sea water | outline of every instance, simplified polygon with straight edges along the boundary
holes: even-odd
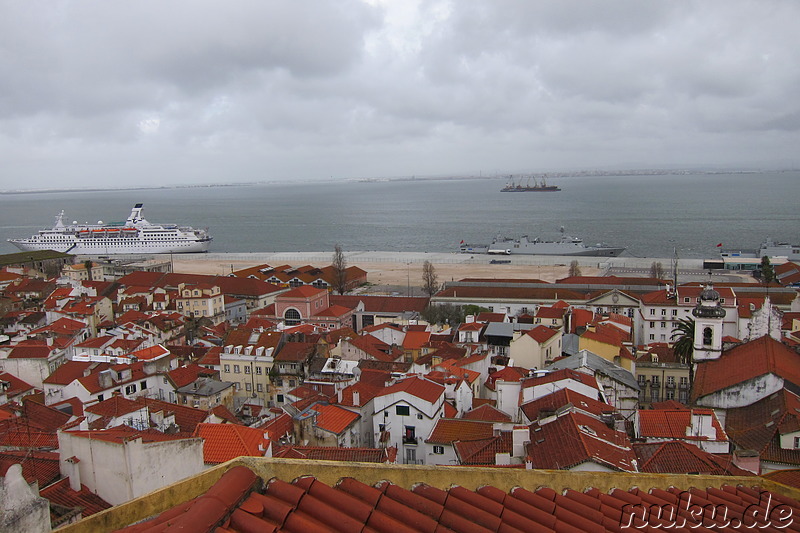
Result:
[[[627,247],[625,255],[644,257],[670,257],[675,249],[684,258],[713,257],[722,246],[754,249],[767,237],[800,244],[800,171],[781,172],[621,176],[594,176],[550,178],[547,183],[561,187],[560,192],[501,193],[506,179],[351,181],[312,183],[238,185],[126,190],[52,192],[0,195],[0,254],[18,251],[5,239],[27,237],[43,227],[52,227],[55,214],[65,210],[64,222],[124,221],[134,203],[144,203],[144,216],[151,222],[207,227],[214,238],[211,252],[286,252],[331,251],[338,242],[345,251],[387,251],[456,252],[460,242],[487,243],[496,236],[558,239],[562,226],[567,234],[582,238],[588,246],[599,242]]]

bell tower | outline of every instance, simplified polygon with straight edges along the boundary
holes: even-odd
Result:
[[[694,341],[693,345],[695,361],[718,359],[722,352],[723,320],[727,313],[721,306],[719,293],[713,289],[713,285],[709,282],[701,293],[698,303],[692,312],[695,319]]]

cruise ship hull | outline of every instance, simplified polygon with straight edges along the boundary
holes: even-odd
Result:
[[[63,210],[56,218],[54,228],[41,230],[30,238],[22,239],[9,239],[10,243],[23,251],[50,250],[81,255],[134,254],[185,253],[198,253],[208,251],[212,238],[206,230],[179,226],[172,224],[153,224],[144,219],[141,215],[143,204],[136,204],[126,222],[117,224],[102,224],[64,225],[63,220]]]

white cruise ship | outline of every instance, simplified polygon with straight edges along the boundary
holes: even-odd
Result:
[[[152,224],[142,217],[143,204],[137,203],[133,208],[129,217],[124,223],[114,224],[86,224],[80,225],[75,222],[68,226],[63,223],[64,211],[57,215],[54,228],[41,230],[30,238],[22,239],[10,239],[8,241],[23,251],[40,250],[50,250],[81,255],[180,253],[207,252],[212,238],[206,230],[179,226],[172,224]]]

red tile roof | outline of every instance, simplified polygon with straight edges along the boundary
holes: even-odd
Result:
[[[318,413],[315,425],[319,428],[337,435],[341,434],[357,420],[361,417],[359,414],[353,412],[335,405],[317,404],[311,408]]]
[[[40,452],[29,450],[2,450],[0,453],[0,477],[5,476],[9,467],[14,464],[21,464],[23,477],[30,483],[37,481],[40,487],[46,486],[56,480],[60,477],[59,455],[57,452]]]
[[[531,425],[531,441],[528,447],[528,456],[534,468],[555,469],[569,469],[587,462],[593,462],[612,469],[632,472],[636,471],[636,457],[630,446],[630,442],[626,434],[611,429],[594,418],[577,412],[571,412],[543,425]]]
[[[495,390],[495,383],[498,381],[514,382],[521,381],[528,376],[529,370],[521,367],[506,367],[498,371],[491,373],[485,381],[485,386],[491,390]]]
[[[401,380],[387,387],[380,393],[376,396],[383,396],[398,393],[406,393],[417,397],[431,403],[435,403],[444,395],[445,387],[429,380],[416,376],[412,376]]]
[[[372,313],[376,313],[399,314],[406,311],[415,311],[420,312],[428,305],[429,297],[411,297],[389,296],[367,295],[332,295],[329,296],[331,304],[338,304],[350,308],[355,308],[359,303],[363,304],[365,312]]]
[[[528,377],[522,381],[522,388],[532,387],[565,380],[573,380],[596,389],[600,389],[595,377],[591,375],[571,369],[561,369],[536,376]]]
[[[200,423],[195,429],[193,436],[203,438],[203,449],[204,463],[209,464],[217,464],[228,461],[240,456],[251,456],[264,457],[270,442],[263,429],[257,429],[231,424],[220,424]]]
[[[25,345],[18,345],[13,347],[7,356],[10,359],[47,359],[51,354],[54,348],[55,347],[44,345],[35,345],[31,346]]]
[[[6,372],[0,372],[0,382],[4,382],[8,384],[5,392],[8,397],[14,397],[24,392],[31,391],[31,392],[35,390],[33,386],[11,374]]]
[[[274,457],[300,459],[307,459],[313,461],[325,460],[334,461],[378,463],[384,463],[391,462],[387,448],[363,448],[341,447],[329,447],[288,445],[279,448],[273,455]]]
[[[89,370],[96,372],[110,368],[110,363],[99,363],[75,361],[66,361],[44,380],[44,384],[66,385],[83,376],[85,371]]]
[[[533,339],[540,344],[546,342],[552,338],[558,335],[558,331],[542,325],[537,325],[537,326],[524,333]]]
[[[726,430],[730,440],[739,448],[754,450],[760,453],[761,459],[791,465],[800,465],[800,449],[785,449],[780,447],[780,435],[784,433],[798,431],[800,427],[800,396],[784,389],[746,407],[728,409],[726,415]]]
[[[143,406],[146,406],[151,414],[161,411],[166,416],[170,413],[174,415],[174,420],[181,433],[186,433],[190,434],[194,432],[198,424],[205,421],[209,416],[207,411],[186,406],[176,404],[152,398],[139,397],[135,401]]]
[[[169,371],[167,374],[174,384],[176,388],[181,388],[194,382],[201,377],[213,377],[217,375],[217,371],[208,368],[197,364],[189,364]]]
[[[81,484],[81,490],[77,492],[71,489],[69,479],[66,478],[41,490],[40,495],[48,500],[53,504],[68,508],[80,508],[82,519],[112,507],[112,505],[104,500],[99,496],[88,489],[85,485]]]
[[[641,437],[646,438],[685,440],[706,440],[727,441],[727,437],[716,416],[712,409],[682,409],[661,409],[639,410],[638,414],[639,420],[639,433]],[[711,424],[715,431],[715,437],[710,439],[706,435],[691,435],[692,415],[703,415],[711,417]]]
[[[594,488],[557,490],[543,486],[533,491],[518,486],[508,492],[486,483],[475,490],[456,485],[444,490],[419,482],[409,490],[390,481],[382,481],[371,486],[349,477],[329,485],[311,476],[301,476],[288,483],[277,476],[267,481],[261,490],[254,490],[261,482],[251,470],[242,465],[229,470],[210,488],[196,498],[176,506],[147,521],[122,529],[120,533],[209,530],[223,522],[227,531],[331,531],[388,531],[392,532],[433,531],[483,532],[496,531],[591,533],[626,530],[620,526],[631,522],[631,526],[654,532],[674,526],[675,522],[663,517],[675,511],[685,521],[687,531],[709,522],[707,515],[697,516],[683,510],[682,503],[688,490],[696,502],[727,509],[726,522],[715,521],[713,531],[740,531],[733,525],[753,523],[753,508],[767,516],[766,501],[782,505],[789,516],[771,520],[772,525],[782,527],[792,525],[791,518],[800,514],[800,502],[776,492],[763,491],[756,487],[724,485],[707,488],[674,487],[667,490],[615,489],[607,493]],[[770,521],[761,518],[753,525],[766,527]],[[648,513],[646,522],[638,518],[640,510]],[[388,477],[394,469],[387,469]]]
[[[151,429],[143,430],[138,430],[128,426],[121,425],[116,427],[99,430],[85,430],[69,431],[70,435],[82,438],[105,441],[111,443],[122,444],[128,441],[141,438],[143,443],[156,442],[161,442],[187,439],[192,437],[186,434],[166,434],[156,430]]]
[[[496,465],[496,454],[508,454],[512,452],[513,438],[511,431],[502,431],[499,435],[484,439],[469,441],[457,441],[453,443],[454,449],[461,465],[469,465],[473,466],[484,465]]]
[[[493,423],[476,420],[454,419],[440,418],[437,422],[432,431],[425,442],[435,444],[450,444],[455,441],[468,441],[489,438],[493,436]]]
[[[693,444],[679,441],[669,441],[664,443],[642,444],[634,444],[633,447],[639,461],[639,470],[643,472],[663,474],[673,473],[678,474],[695,474],[741,476],[756,475],[733,464],[731,455],[715,455],[704,451]]]
[[[118,395],[111,396],[113,397],[83,408],[85,412],[105,417],[119,417],[129,413],[138,411],[142,409],[142,405],[135,401],[127,399]]]
[[[430,332],[424,331],[408,331],[405,335],[402,343],[403,349],[414,350],[418,350],[430,340]]]
[[[292,416],[287,413],[284,413],[269,421],[259,428],[268,433],[270,440],[277,442],[282,438],[293,433],[294,427]]]
[[[593,415],[598,418],[604,414],[614,412],[614,407],[598,400],[578,393],[569,389],[563,388],[535,400],[524,403],[520,408],[528,420],[534,421],[538,420],[541,416],[547,416],[552,415],[555,411],[568,405],[572,405],[572,409],[584,412]]]
[[[766,374],[773,374],[795,385],[800,387],[800,355],[792,349],[768,336],[764,336],[757,339],[725,351],[719,359],[707,361],[698,364],[694,380],[693,398],[699,398]]]
[[[508,423],[512,422],[511,416],[491,405],[487,404],[482,405],[472,409],[464,414],[462,418],[469,420],[474,420],[488,422],[503,422]]]

